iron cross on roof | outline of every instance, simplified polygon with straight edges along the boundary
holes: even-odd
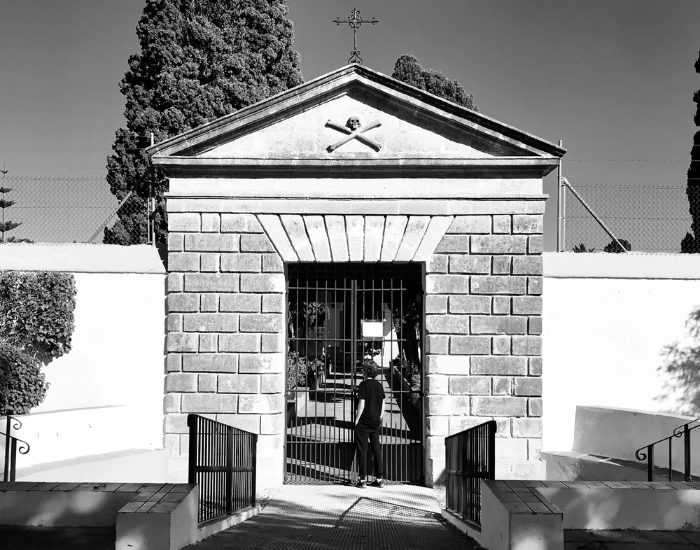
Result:
[[[350,18],[342,20],[336,18],[333,22],[339,26],[342,23],[347,23],[353,30],[353,50],[347,64],[357,63],[364,64],[360,56],[360,52],[356,47],[356,34],[357,30],[361,25],[363,23],[370,23],[374,25],[379,22],[373,16],[372,20],[365,20],[361,18],[360,11],[353,7]]]

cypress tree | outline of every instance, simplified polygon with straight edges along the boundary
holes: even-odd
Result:
[[[694,134],[693,146],[691,150],[691,160],[687,175],[687,187],[686,192],[689,204],[689,211],[692,218],[691,231],[685,235],[681,242],[681,253],[696,253],[700,252],[700,130]],[[700,89],[694,93],[693,100],[696,104],[696,112],[694,116],[694,122],[696,126],[700,127]],[[696,73],[700,73],[700,54],[695,64]]]
[[[6,233],[20,226],[22,223],[10,221],[6,219],[6,209],[14,205],[16,201],[10,200],[5,198],[6,193],[12,192],[12,188],[8,188],[0,185],[0,208],[1,212],[0,221],[0,243],[15,241],[11,238],[6,240]],[[3,177],[0,181],[4,181],[5,176],[10,171],[3,168],[0,172]]]
[[[158,142],[238,110],[303,82],[299,54],[291,49],[294,38],[292,22],[287,17],[288,9],[285,0],[148,0],[136,28],[141,51],[129,58],[129,69],[120,83],[120,91],[126,98],[126,126],[117,130],[112,154],[108,159],[108,181],[111,191],[121,202],[131,189],[135,192],[120,211],[114,227],[105,231],[104,242],[122,244],[145,242],[147,233],[145,206],[151,185],[156,198],[155,226],[157,242],[164,242],[167,234],[164,197],[167,185],[164,175],[153,167],[147,155],[139,147],[144,145],[139,139],[152,133]]]
[[[465,91],[458,81],[448,79],[443,73],[429,69],[424,69],[413,55],[404,54],[397,59],[392,76],[396,79],[465,107],[473,111],[478,112],[473,96]]]

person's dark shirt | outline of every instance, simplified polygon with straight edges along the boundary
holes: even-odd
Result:
[[[382,402],[385,398],[385,393],[381,384],[377,381],[373,379],[368,379],[359,384],[359,399],[365,399],[364,409],[357,425],[357,429],[366,432],[375,432],[380,430],[381,426],[380,418]]]

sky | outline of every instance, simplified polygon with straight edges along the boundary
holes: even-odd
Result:
[[[567,150],[562,171],[572,184],[635,244],[652,223],[662,249],[676,246],[689,221],[683,190],[695,128],[693,94],[700,86],[700,78],[693,66],[700,50],[700,2],[696,0],[505,0],[382,0],[363,3],[358,0],[288,0],[289,17],[293,22],[303,75],[307,81],[346,64],[352,47],[352,29],[332,23],[335,17],[346,18],[356,6],[365,19],[378,18],[378,25],[363,25],[358,32],[358,48],[366,65],[390,76],[396,59],[405,52],[416,56],[423,67],[439,70],[473,94],[480,113],[555,143],[560,139]],[[83,186],[91,195],[90,204],[112,205],[107,185],[101,183],[116,128],[124,125],[124,99],[118,88],[130,55],[138,51],[135,28],[145,0],[0,0],[0,159],[12,176],[91,177],[85,184],[54,180],[47,187],[16,189],[13,198],[26,204],[48,199],[57,204]],[[553,174],[545,179],[545,191],[554,197],[547,204],[545,247],[551,250],[555,245],[556,179]],[[614,221],[626,211],[635,217],[675,217],[677,226],[655,220],[637,222],[645,227],[634,229],[630,220]],[[609,239],[591,224],[579,237],[597,245]],[[575,199],[568,195],[567,212],[572,217],[582,212]],[[579,240],[572,219],[567,240],[569,246]],[[634,189],[604,191],[589,186],[626,186]],[[676,186],[676,191],[654,188],[660,186]]]

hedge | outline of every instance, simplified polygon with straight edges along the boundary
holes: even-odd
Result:
[[[36,360],[26,353],[5,342],[0,342],[0,415],[15,414],[27,414],[34,407],[44,401],[48,386]]]
[[[74,314],[77,292],[73,274],[57,272],[26,272],[8,271],[0,273],[0,339],[22,350],[31,355],[46,360],[62,356],[71,350],[74,327]]]

